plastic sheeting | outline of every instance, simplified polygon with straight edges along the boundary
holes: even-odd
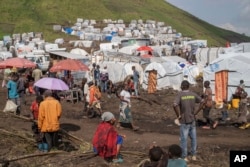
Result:
[[[218,59],[214,60],[210,65],[205,68],[204,69],[203,75],[204,81],[206,80],[210,81],[210,85],[212,89],[213,92],[215,92],[215,73],[218,72],[226,70],[228,71],[228,83],[227,87],[228,95],[228,99],[226,100],[230,100],[236,89],[240,82],[240,80],[244,80],[245,87],[245,91],[249,94],[250,94],[250,77],[249,79],[250,68],[249,63],[250,65],[250,53],[233,53],[229,54],[224,54],[220,55]]]
[[[147,65],[145,69],[144,70],[144,78],[142,86],[144,90],[148,88],[148,76],[150,71],[155,70],[157,71],[157,84],[156,89],[159,90],[167,88],[172,88],[176,90],[180,90],[180,86],[183,79],[183,73],[181,68],[177,63],[170,61],[166,61],[161,63],[153,62]]]

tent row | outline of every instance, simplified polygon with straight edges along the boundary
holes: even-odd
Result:
[[[100,69],[106,66],[109,74],[109,78],[115,83],[122,82],[129,76],[133,76],[132,66],[135,66],[137,71],[138,71],[140,76],[139,80],[141,85],[143,89],[147,90],[151,86],[150,83],[155,83],[155,90],[159,90],[164,89],[171,88],[175,90],[180,90],[180,84],[184,78],[188,80],[191,84],[196,84],[195,78],[199,75],[198,67],[195,65],[189,65],[187,64],[183,67],[179,65],[181,64],[172,60],[166,60],[161,59],[162,61],[156,60],[158,59],[153,60],[147,64],[139,64],[138,62],[124,61],[111,61],[105,60],[99,63]],[[90,74],[85,73],[86,77],[91,81]],[[152,72],[155,73],[155,77],[151,77]]]

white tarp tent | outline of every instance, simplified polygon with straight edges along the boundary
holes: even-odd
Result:
[[[119,49],[119,52],[127,54],[131,54],[136,53],[136,49],[140,46],[136,45],[131,45],[133,46],[126,46]]]
[[[0,51],[0,59],[5,60],[9,58],[12,58],[12,53],[5,51]]]
[[[240,52],[244,52],[242,53],[246,52],[250,52],[250,42],[246,43],[241,43],[237,45],[231,47],[225,48],[224,47],[224,52],[227,53],[228,53],[235,52],[233,53]]]
[[[89,54],[84,50],[79,48],[75,48],[70,51],[71,54],[74,54],[86,56]]]
[[[156,70],[157,72],[157,84],[156,89],[159,90],[166,88],[172,88],[176,90],[180,90],[180,86],[183,79],[183,73],[181,68],[178,64],[178,63],[171,61],[167,61],[163,62],[153,62],[147,65],[145,69],[144,70],[144,79],[142,85],[143,89],[147,89],[148,85],[148,81],[149,71]]]
[[[236,88],[239,84],[240,80],[244,80],[245,85],[246,85],[245,89],[247,92],[249,96],[250,92],[250,77],[249,79],[250,68],[249,63],[250,65],[250,53],[231,53],[229,54],[220,54],[218,59],[214,60],[210,65],[205,68],[204,67],[204,71],[203,75],[204,81],[206,80],[210,81],[210,85],[212,89],[213,92],[215,92],[215,73],[217,72],[224,71],[224,70],[228,72],[228,85],[227,83],[228,100],[230,100],[232,96],[235,92]]]
[[[199,77],[200,71],[199,73],[199,69],[197,65],[185,65],[185,67],[183,69],[183,75],[188,77],[185,79],[191,84],[196,84],[196,79],[198,75]]]
[[[199,71],[202,72],[207,63],[209,64],[210,63],[217,58],[219,57],[217,56],[223,52],[223,48],[219,48],[221,47],[217,48],[198,48],[196,52],[196,58],[197,66],[199,67]]]
[[[193,65],[187,62],[186,59],[182,58],[179,56],[163,56],[165,57],[161,57],[163,61],[161,62],[170,61],[177,63],[182,69],[183,73],[183,76],[187,76],[186,80],[188,80],[190,84],[196,84],[196,78],[199,74],[200,73],[199,69],[197,65]],[[152,61],[156,60],[156,58],[152,58]],[[185,65],[183,66],[185,67],[181,67],[182,66],[181,64]]]
[[[126,77],[130,75],[133,75],[132,66],[135,66],[136,70],[139,72],[140,78],[140,83],[142,83],[143,79],[143,69],[140,65],[139,63],[127,62],[122,62],[108,61],[105,61],[101,62],[97,65],[101,65],[100,66],[101,71],[104,67],[105,66],[107,66],[107,69],[109,74],[109,78],[113,83],[122,82],[123,82]]]

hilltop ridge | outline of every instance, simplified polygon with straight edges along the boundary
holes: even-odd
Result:
[[[39,1],[33,0],[26,0],[22,1],[18,0],[12,0],[10,4],[8,0],[2,0],[0,3],[0,12],[1,16],[0,27],[0,38],[8,34],[28,32],[43,32],[46,40],[53,41],[57,38],[66,36],[64,33],[53,32],[52,27],[53,24],[70,25],[74,23],[77,18],[101,20],[109,18],[113,20],[122,19],[127,22],[134,19],[140,19],[145,20],[149,19],[157,21],[161,21],[177,30],[177,32],[181,32],[185,36],[195,39],[204,39],[208,40],[208,46],[224,46],[227,41],[237,43],[250,41],[250,37],[220,28],[214,26],[182,10],[177,8],[163,0],[121,0],[80,0],[76,1],[64,0],[63,1],[57,0],[52,1],[48,0]]]

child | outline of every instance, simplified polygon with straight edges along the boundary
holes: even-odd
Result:
[[[186,161],[183,159],[181,159],[181,157],[182,151],[180,146],[175,144],[174,144],[170,146],[168,152],[169,158],[167,167],[187,167]]]
[[[166,167],[168,163],[168,157],[166,153],[160,148],[162,147],[156,146],[152,146],[154,147],[150,148],[149,153],[149,160],[145,160],[138,166],[141,167]]]
[[[225,98],[223,101],[223,104],[221,112],[222,116],[221,120],[224,122],[228,120],[230,120],[230,118],[228,116],[228,111],[231,107],[231,106]]]
[[[33,101],[30,107],[30,109],[32,113],[31,119],[35,120],[34,121],[32,125],[32,130],[34,133],[36,138],[37,138],[39,133],[38,131],[38,127],[36,122],[38,119],[39,108],[39,104],[43,101],[43,97],[39,95],[40,96],[37,96],[35,101]]]

